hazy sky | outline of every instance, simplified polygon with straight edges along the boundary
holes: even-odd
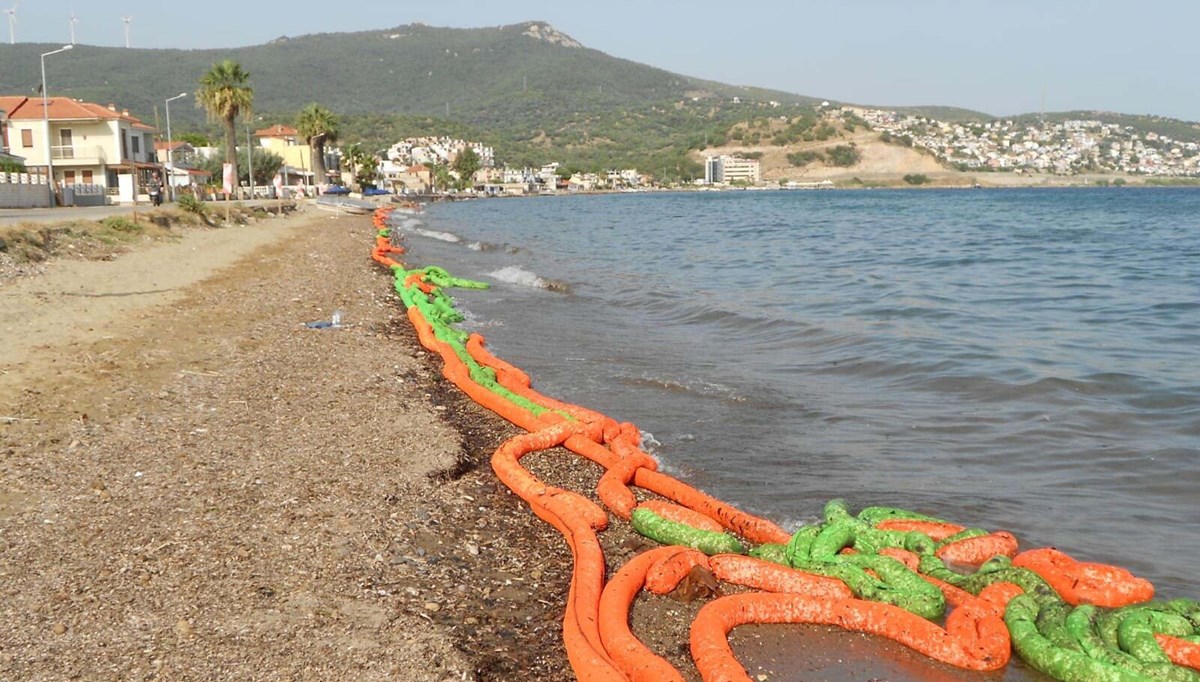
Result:
[[[1200,120],[1200,92],[1195,74],[1200,63],[1200,0],[741,0],[595,0],[587,2],[503,2],[475,0],[356,0],[349,2],[302,0],[253,1],[243,0],[25,0],[17,5],[17,42],[63,43],[69,39],[69,15],[75,11],[77,39],[81,44],[124,45],[122,16],[130,16],[133,47],[209,48],[258,44],[283,35],[380,29],[417,21],[437,26],[480,27],[543,19],[591,48],[683,74],[735,84],[760,86],[857,103],[894,105],[939,104],[964,107],[1001,115],[1040,110],[1044,94],[1046,110],[1098,109]],[[0,15],[0,38],[8,40],[7,15]],[[13,0],[0,0],[0,9],[11,7]]]

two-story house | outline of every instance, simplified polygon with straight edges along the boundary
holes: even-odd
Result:
[[[155,142],[157,161],[163,165],[170,185],[177,188],[208,184],[211,177],[211,173],[194,167],[197,161],[201,156],[193,145],[184,141],[174,140]]]
[[[280,171],[284,178],[285,185],[294,179],[313,183],[311,147],[305,143],[295,128],[280,123],[269,127],[255,131],[254,135],[261,147],[283,158],[283,166]]]
[[[7,112],[7,138],[14,154],[24,157],[26,165],[31,171],[46,171],[48,152],[53,170],[53,180],[57,187],[100,186],[111,202],[133,202],[135,187],[140,200],[148,200],[146,189],[152,178],[162,178],[162,165],[157,162],[153,138],[155,129],[112,104],[105,106],[64,97],[48,97],[44,112],[42,98],[0,96],[0,108]]]

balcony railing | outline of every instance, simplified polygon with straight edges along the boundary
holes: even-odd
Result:
[[[74,161],[96,163],[106,162],[106,154],[104,148],[98,145],[63,145],[51,147],[52,160],[59,161]]]

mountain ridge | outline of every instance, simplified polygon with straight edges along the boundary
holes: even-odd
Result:
[[[197,79],[216,61],[233,58],[250,73],[259,125],[287,121],[305,104],[316,100],[345,119],[348,137],[375,145],[387,141],[382,128],[397,128],[379,117],[410,121],[432,119],[467,127],[518,162],[544,157],[547,148],[585,163],[695,169],[686,153],[726,134],[734,124],[767,114],[797,115],[824,101],[820,98],[778,90],[727,84],[679,74],[591,49],[547,22],[534,20],[508,25],[466,29],[429,26],[420,22],[364,31],[311,33],[244,47],[189,49],[98,47],[83,45],[46,63],[50,94],[107,103],[113,102],[153,124],[167,96],[195,89]],[[34,93],[40,82],[39,53],[58,45],[23,43],[0,46],[0,94]],[[925,107],[880,107],[917,116],[942,115],[956,121],[1011,119],[965,109],[933,105]],[[1196,125],[1166,117],[1123,115],[1135,125],[1153,125],[1200,138]],[[204,112],[181,102],[170,110],[176,131],[204,127]]]

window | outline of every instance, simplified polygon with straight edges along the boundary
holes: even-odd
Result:
[[[57,158],[66,159],[74,159],[73,136],[72,130],[63,128],[60,132],[60,138],[61,146],[58,152]]]
[[[121,131],[121,143],[122,159],[128,158],[128,134],[126,130],[122,129]]]
[[[140,153],[141,136],[135,135],[132,138],[132,150],[135,155]]]
[[[82,171],[82,180],[83,184],[94,184],[93,171],[86,169]]]
[[[22,146],[25,148],[33,148],[32,129],[22,129],[21,134]]]
[[[65,170],[64,173],[64,184],[68,185],[72,185],[76,183],[76,174],[74,170]]]

